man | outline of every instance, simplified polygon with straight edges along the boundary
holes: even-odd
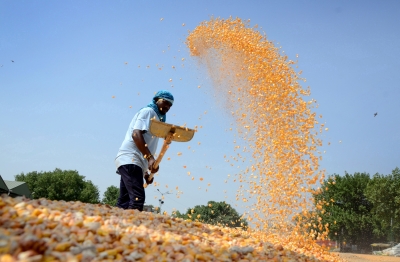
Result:
[[[143,184],[144,173],[149,169],[153,174],[159,170],[153,167],[155,160],[154,155],[156,151],[158,142],[158,138],[154,136],[149,132],[151,118],[164,122],[166,121],[166,114],[174,103],[174,97],[169,91],[161,90],[155,94],[151,103],[137,112],[133,118],[117,155],[115,162],[117,169],[117,173],[121,175],[120,186],[120,194],[116,206],[125,209],[136,209],[142,212],[145,199],[145,192]],[[154,180],[148,181],[148,177],[146,174],[145,178],[147,183],[151,184]]]

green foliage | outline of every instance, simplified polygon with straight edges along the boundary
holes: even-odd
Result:
[[[313,218],[310,224],[316,224],[318,217],[322,220],[320,224],[329,224],[329,231],[328,235],[330,239],[355,244],[366,247],[373,242],[399,241],[400,229],[400,169],[396,168],[387,176],[376,174],[371,178],[369,174],[365,173],[355,173],[353,176],[347,173],[343,176],[335,175],[324,181],[321,190],[314,192],[314,202],[317,212],[317,216]],[[327,230],[320,226],[319,232]]]
[[[247,228],[248,224],[246,220],[240,216],[238,212],[230,205],[223,202],[208,201],[207,205],[197,205],[193,208],[189,208],[186,213],[182,214],[178,211],[177,211],[174,216],[185,219],[189,219],[209,224],[222,226],[233,227],[240,227]]]
[[[99,191],[97,186],[92,183],[92,181],[88,180],[87,180],[84,185],[84,187],[80,195],[79,201],[87,203],[99,203]]]
[[[370,176],[365,173],[356,173],[352,176],[346,172],[344,176],[335,175],[329,179],[325,180],[321,188],[321,191],[314,194],[314,201],[317,208],[318,216],[322,218],[322,224],[329,223],[329,232],[328,236],[333,240],[338,240],[342,242],[353,243],[368,246],[373,240],[373,227],[375,218],[371,211],[373,206],[364,193],[370,180]]]
[[[118,187],[112,185],[107,188],[103,195],[102,203],[105,204],[107,204],[111,206],[116,206],[117,201],[119,196],[120,191]]]
[[[99,203],[99,192],[98,187],[93,184],[90,180],[86,181],[84,176],[80,176],[76,170],[66,170],[56,169],[51,172],[31,172],[26,174],[22,173],[15,176],[15,180],[18,181],[26,182],[32,194],[34,199],[45,198],[52,200],[79,201],[89,203]]]
[[[374,228],[374,234],[380,236],[389,236],[388,240],[392,241],[396,240],[392,236],[400,236],[400,168],[395,168],[390,175],[386,176],[378,174],[374,175],[367,187],[365,193],[368,198],[374,205],[372,210],[377,218]]]

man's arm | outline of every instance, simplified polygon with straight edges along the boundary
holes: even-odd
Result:
[[[143,155],[148,161],[148,167],[151,172],[154,173],[158,171],[158,166],[157,169],[153,169],[153,165],[155,161],[155,159],[153,155],[151,153],[147,146],[144,138],[143,135],[146,131],[142,130],[135,129],[132,134],[133,141],[134,141],[137,147]]]

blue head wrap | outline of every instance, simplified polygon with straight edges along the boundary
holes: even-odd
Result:
[[[160,90],[162,91],[157,92],[153,98],[151,103],[146,106],[149,107],[153,109],[157,114],[160,120],[160,121],[165,122],[166,120],[166,115],[161,113],[159,110],[157,104],[156,106],[156,101],[157,103],[158,99],[163,99],[173,104],[174,100],[174,98],[172,94],[168,91],[164,90]]]

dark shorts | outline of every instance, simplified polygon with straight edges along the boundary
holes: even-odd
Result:
[[[117,207],[125,209],[136,209],[143,212],[143,208],[145,200],[145,190],[143,186],[144,183],[143,178],[143,173],[142,168],[136,165],[132,164],[124,165],[119,167],[117,173],[119,173],[121,177],[120,184],[120,194],[117,203]]]

